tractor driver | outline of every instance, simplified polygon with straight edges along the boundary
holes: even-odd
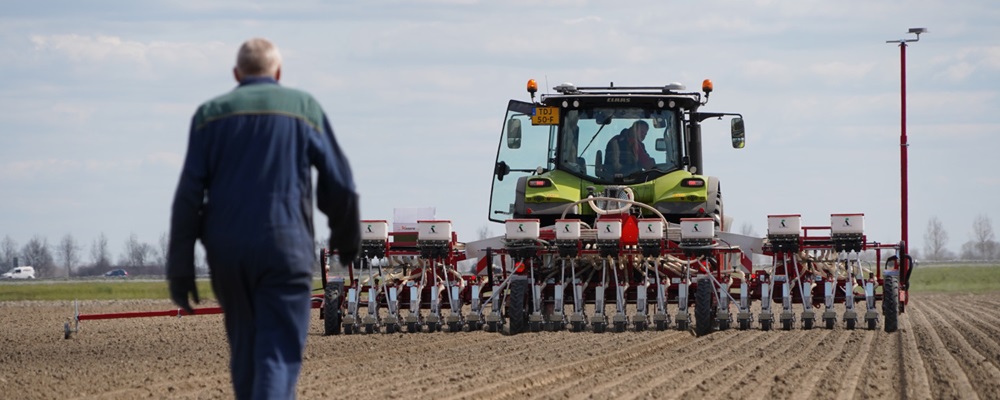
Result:
[[[642,120],[637,120],[631,127],[623,130],[609,141],[606,148],[605,174],[609,177],[619,175],[626,176],[632,173],[653,167],[655,163],[646,150],[643,141],[648,133],[649,127],[648,123]]]

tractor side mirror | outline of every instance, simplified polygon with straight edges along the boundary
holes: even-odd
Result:
[[[733,148],[740,149],[745,147],[745,133],[744,122],[741,117],[736,117],[731,120],[731,130],[732,144]]]
[[[655,150],[660,152],[668,150],[667,149],[666,142],[664,138],[657,138],[655,142]]]
[[[503,161],[496,162],[494,174],[496,175],[498,181],[502,181],[504,176],[510,173],[510,167]]]
[[[513,118],[510,118],[507,123],[507,147],[510,149],[519,149],[521,146],[521,120]]]

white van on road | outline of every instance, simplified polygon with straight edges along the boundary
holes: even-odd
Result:
[[[15,268],[1,275],[0,279],[35,279],[35,269],[31,266],[24,266]]]

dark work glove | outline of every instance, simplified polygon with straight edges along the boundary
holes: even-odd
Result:
[[[170,278],[168,284],[172,301],[183,310],[190,314],[194,314],[194,311],[189,302],[189,295],[193,299],[195,304],[198,304],[200,301],[194,276],[190,277],[182,277]]]
[[[354,262],[357,257],[359,250],[359,245],[343,245],[338,250],[338,255],[341,265],[346,267]]]

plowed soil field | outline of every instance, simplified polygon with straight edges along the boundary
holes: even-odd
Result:
[[[511,336],[483,332],[334,336],[322,336],[322,322],[315,311],[298,391],[300,398],[580,398],[737,398],[762,399],[925,398],[1000,399],[1000,293],[981,295],[916,294],[900,319],[900,332],[844,330],[841,323],[835,330],[717,332],[701,338],[679,331],[608,334],[556,332],[531,333]],[[71,339],[63,340],[62,325],[74,313],[70,302],[0,302],[0,398],[24,399],[43,398],[232,398],[228,374],[228,352],[220,315],[86,321]],[[103,301],[80,303],[81,314],[171,309],[166,301]]]

